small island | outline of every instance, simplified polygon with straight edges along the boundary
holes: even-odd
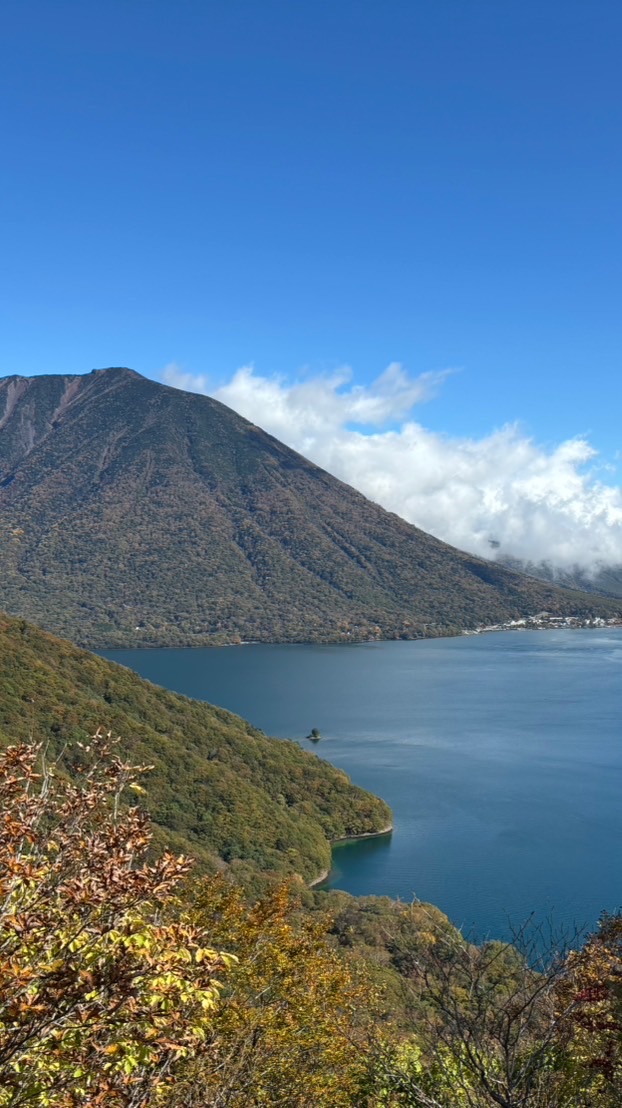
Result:
[[[321,734],[318,729],[314,727],[307,736],[308,740],[315,743],[319,742],[321,738]]]

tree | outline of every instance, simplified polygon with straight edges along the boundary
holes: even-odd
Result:
[[[570,953],[567,962],[567,972],[560,984],[557,1001],[559,1011],[563,1013],[567,1035],[568,1083],[576,1098],[571,1102],[579,1108],[597,1106],[601,1108],[617,1108],[622,1102],[622,914],[603,914],[597,931],[589,937],[581,949]]]
[[[418,1014],[413,1036],[395,1048],[385,1050],[378,1067],[384,1085],[385,1103],[424,1108],[562,1108],[576,1104],[565,1082],[567,1019],[572,1000],[560,1003],[560,986],[569,969],[563,953],[542,955],[541,934],[528,923],[515,937],[513,944],[490,942],[478,947],[467,942],[457,930],[432,922],[413,950],[404,955],[405,965],[410,958],[410,979]]]
[[[301,911],[299,899],[293,886],[280,883],[253,905],[247,904],[240,890],[221,877],[199,880],[193,888],[191,917],[199,926],[207,928],[216,944],[225,944],[238,958],[227,976],[214,1016],[208,1041],[209,1048],[198,1061],[188,1060],[170,1102],[176,1108],[276,1106],[293,1108],[361,1108],[368,1103],[369,1037],[377,995],[362,973],[357,973],[327,937],[328,919],[313,918]]]
[[[205,1050],[211,1016],[219,991],[217,975],[231,964],[231,957],[214,952],[201,928],[182,918],[166,921],[165,913],[190,862],[167,853],[150,865],[141,860],[151,841],[147,817],[135,806],[124,805],[126,796],[142,791],[137,779],[143,769],[127,765],[117,756],[111,736],[98,732],[87,745],[72,753],[74,776],[70,781],[60,764],[46,765],[45,751],[36,745],[18,745],[0,753],[0,1106],[70,1108],[86,1105],[126,1108],[158,1104],[184,1056]]]

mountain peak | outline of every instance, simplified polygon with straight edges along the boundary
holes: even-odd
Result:
[[[106,367],[102,368],[93,368],[87,376],[104,375],[108,377],[127,378],[144,380],[148,379],[136,371],[128,367]]]
[[[94,376],[120,379],[124,378],[144,380],[148,379],[129,367],[106,367],[104,368],[93,368],[90,372],[82,374],[40,374],[36,375],[12,374],[0,377],[0,385],[14,381],[33,383],[43,381],[79,380],[86,381]]]
[[[111,367],[80,376],[49,376],[0,382],[0,607],[88,645],[184,645],[239,641],[348,641],[370,638],[412,638],[449,633],[537,613],[614,615],[613,602],[571,593],[453,549],[380,508],[215,400],[163,386],[125,367]]]

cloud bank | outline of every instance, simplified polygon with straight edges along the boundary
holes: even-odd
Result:
[[[182,372],[174,363],[161,373],[166,384],[215,397],[387,509],[457,547],[486,557],[508,557],[565,570],[580,569],[592,574],[605,565],[622,565],[622,490],[602,483],[593,470],[597,453],[585,439],[574,438],[548,449],[534,442],[512,423],[482,438],[453,438],[430,431],[412,417],[415,407],[433,396],[448,373],[409,376],[399,364],[393,364],[369,386],[354,385],[348,369],[291,383],[277,377],[259,374],[249,365],[238,370],[226,384],[211,389],[207,378]]]

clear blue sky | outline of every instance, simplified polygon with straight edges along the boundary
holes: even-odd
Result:
[[[363,383],[396,359],[414,373],[461,366],[426,412],[427,426],[451,434],[480,434],[519,418],[543,442],[585,432],[609,456],[618,448],[622,360],[622,3],[614,0],[4,0],[0,17],[2,220],[0,373],[85,372],[92,368],[123,363],[153,377],[168,361],[221,381],[251,360],[260,372],[291,374],[306,364],[315,372],[348,362]]]

